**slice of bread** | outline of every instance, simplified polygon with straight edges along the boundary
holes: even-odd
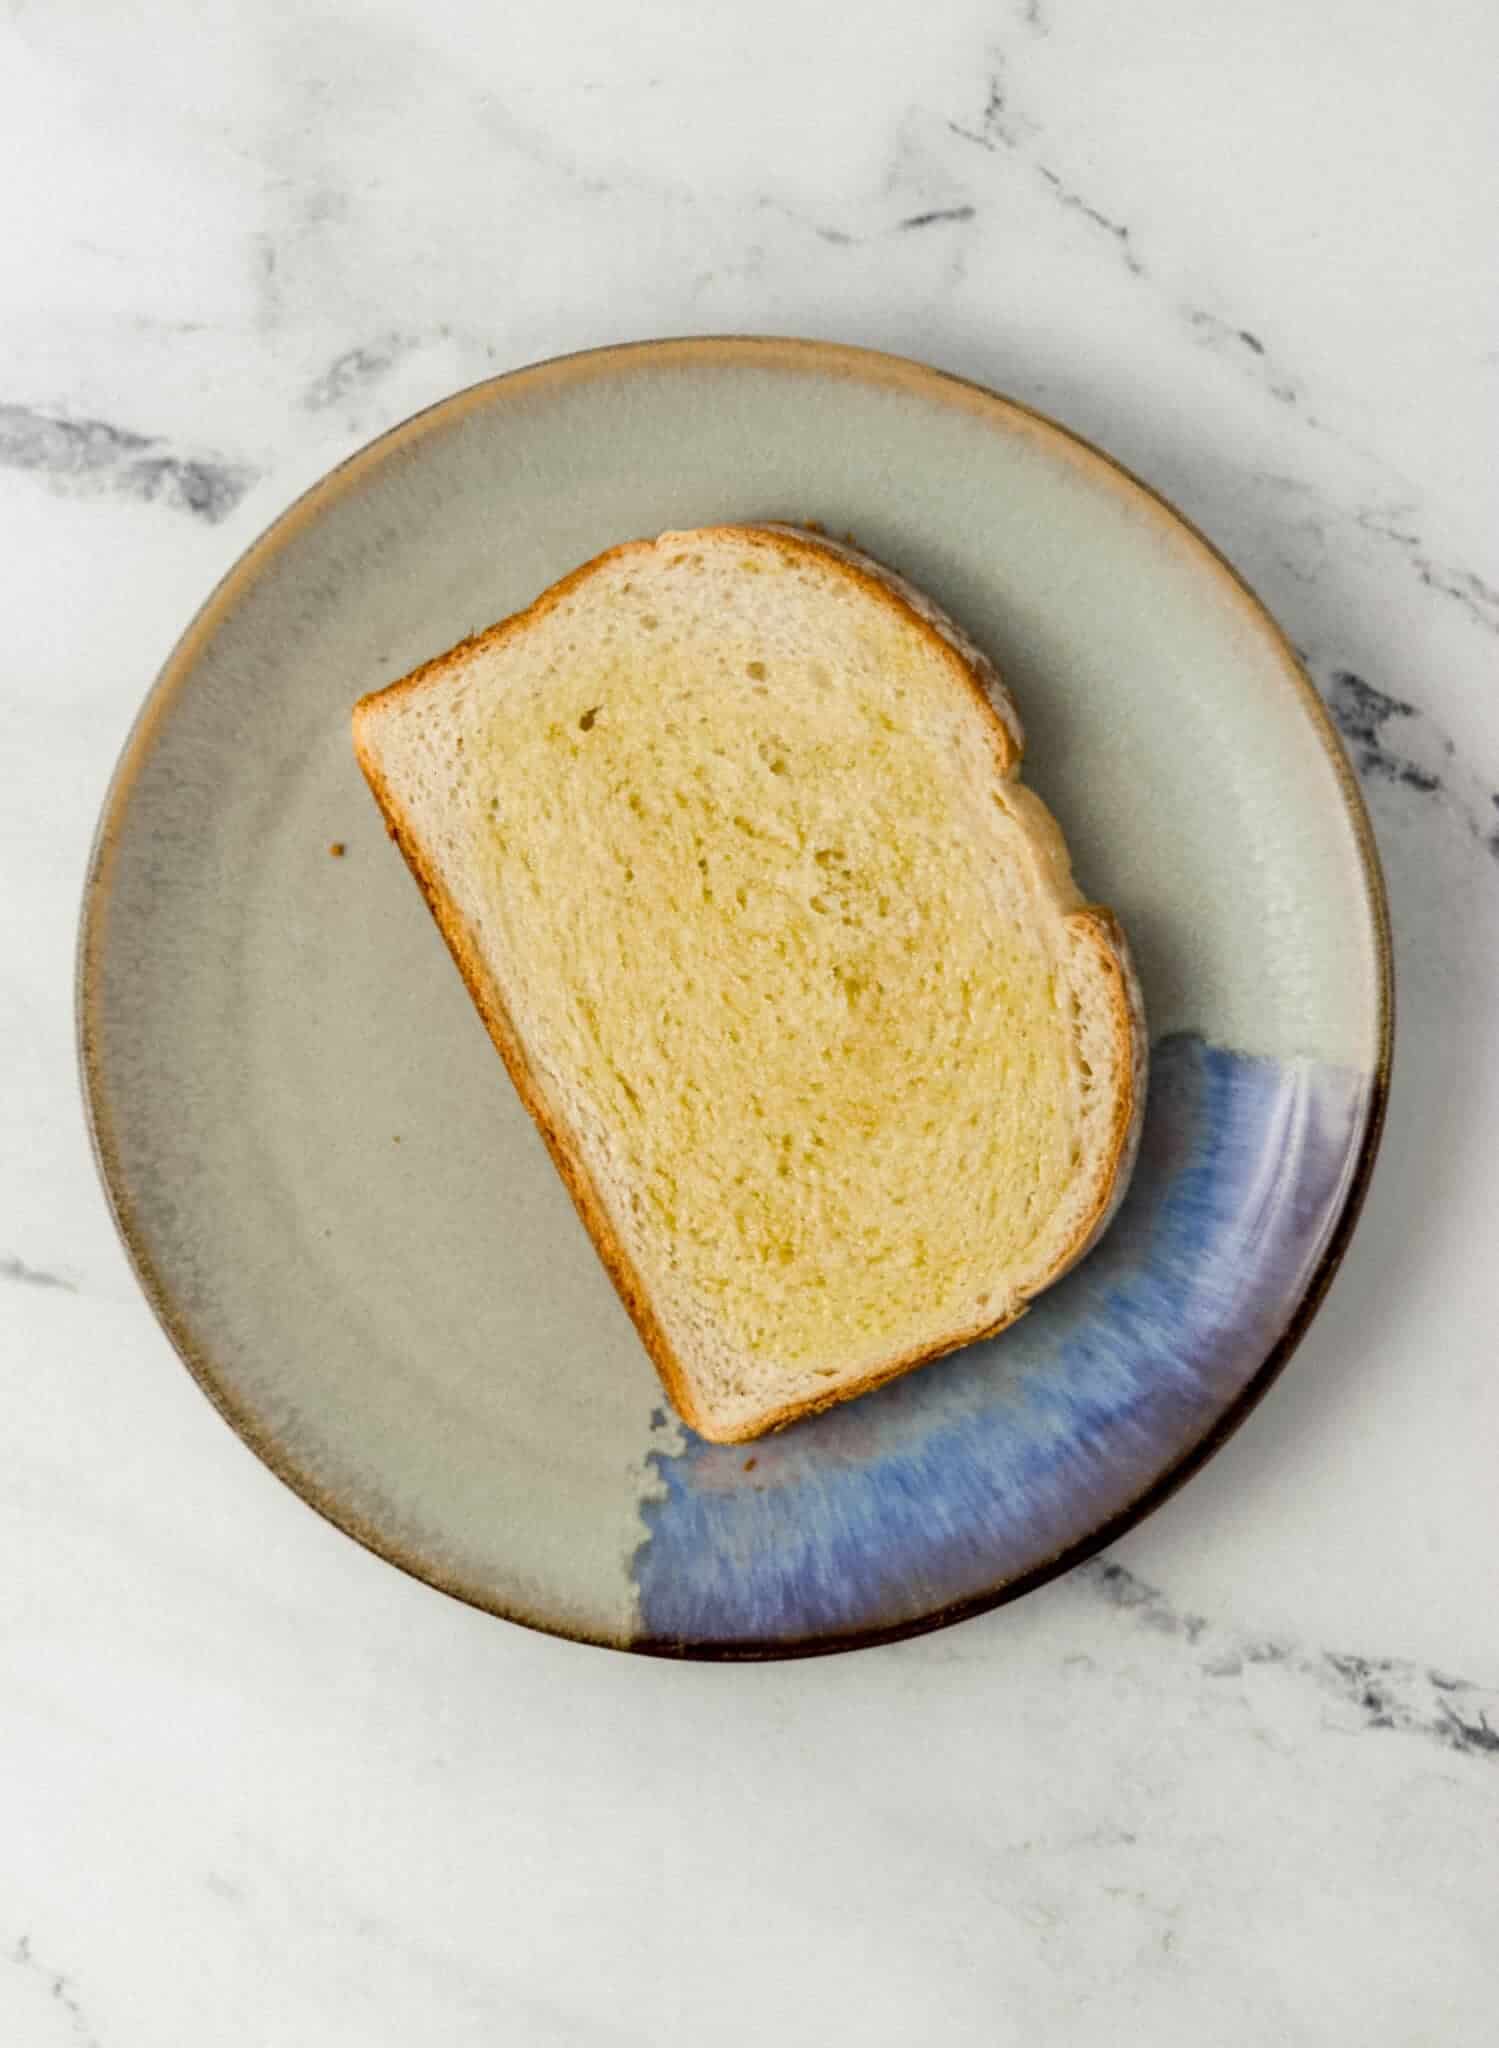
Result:
[[[1124,1191],[1143,1107],[1145,1042],[1140,1000],[1122,933],[1110,912],[1082,903],[1053,817],[1017,780],[1023,739],[1014,709],[989,662],[924,598],[864,556],[800,529],[772,525],[715,527],[612,548],[512,616],[355,707],[358,761],[677,1408],[694,1430],[723,1443],[746,1440],[1002,1328],[1092,1245]]]

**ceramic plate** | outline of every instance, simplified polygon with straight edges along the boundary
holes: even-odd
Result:
[[[1350,1232],[1378,1139],[1390,1052],[1389,955],[1382,890],[1363,810],[1336,741],[1285,639],[1229,567],[1168,506],[1090,447],[1016,404],[912,363],[829,345],[734,339],[638,345],[546,363],[465,392],[390,433],[314,488],[249,551],[185,634],[143,710],[107,800],[88,889],[81,957],[81,1046],[97,1151],[123,1236],[156,1313],[204,1389],[269,1466],[334,1522],[398,1565],[486,1609],[554,1632],[634,1650],[722,1656],[806,1653],[909,1633],[1010,1598],[1087,1554],[1165,1497],[1242,1419],[1306,1327]],[[1060,818],[1084,889],[1117,908],[1136,946],[1151,1024],[1153,1064],[1141,1164],[1104,1244],[1011,1331],[755,1446],[711,1447],[679,1426],[355,769],[347,724],[354,699],[510,611],[608,544],[672,527],[768,516],[823,521],[930,591],[999,661],[1026,718],[1029,780]]]

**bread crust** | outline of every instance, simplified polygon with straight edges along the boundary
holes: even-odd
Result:
[[[1094,1199],[1050,1267],[999,1313],[880,1363],[857,1380],[761,1413],[743,1425],[721,1428],[698,1408],[689,1379],[585,1158],[533,1068],[501,987],[476,948],[455,902],[426,860],[417,836],[369,741],[370,723],[395,701],[440,683],[480,648],[495,647],[533,625],[604,567],[633,556],[646,556],[686,534],[617,544],[580,566],[521,611],[463,640],[353,707],[354,751],[372,793],[454,959],[476,1008],[674,1405],[688,1426],[711,1442],[745,1443],[868,1392],[916,1368],[1003,1331],[1025,1314],[1030,1301],[1085,1255],[1106,1228],[1125,1190],[1138,1145],[1145,1095],[1146,1039],[1140,988],[1121,927],[1108,909],[1080,902],[1064,914],[1080,941],[1092,945],[1109,981],[1115,1054],[1120,1074],[1107,1152],[1095,1177]],[[923,594],[855,548],[787,523],[726,524],[693,530],[692,539],[752,540],[790,559],[811,554],[833,560],[872,597],[917,626],[979,706],[989,729],[996,775],[1014,796],[1024,743],[1019,717],[992,662]],[[1044,816],[1066,861],[1060,832],[1031,791],[1025,798]]]

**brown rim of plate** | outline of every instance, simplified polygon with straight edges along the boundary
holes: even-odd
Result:
[[[1394,992],[1388,904],[1382,872],[1364,800],[1327,713],[1290,641],[1244,578],[1188,518],[1124,465],[1039,411],[962,377],[884,352],[834,342],[731,335],[628,342],[551,358],[475,384],[427,407],[344,460],[282,512],[224,575],[182,634],[141,706],[108,786],[89,859],[77,947],[76,1008],[78,1055],[90,1139],[116,1227],[156,1319],[203,1392],[258,1458],[320,1515],[379,1557],[464,1603],[551,1636],[654,1656],[723,1661],[761,1661],[829,1654],[918,1636],[1012,1601],[1100,1552],[1169,1498],[1219,1450],[1268,1391],[1309,1327],[1344,1256],[1367,1192],[1385,1120],[1393,1044]],[[1357,846],[1377,955],[1377,1049],[1365,1126],[1345,1198],[1324,1252],[1278,1341],[1220,1418],[1134,1499],[1085,1536],[993,1590],[891,1626],[778,1643],[592,1636],[513,1609],[411,1554],[302,1470],[224,1385],[142,1242],[120,1166],[98,1046],[98,959],[123,823],[140,765],[208,640],[273,559],[330,504],[427,434],[481,407],[530,397],[577,381],[676,365],[750,367],[851,378],[882,389],[904,390],[991,424],[1020,425],[1137,505],[1176,540],[1185,540],[1274,651],[1334,769]]]

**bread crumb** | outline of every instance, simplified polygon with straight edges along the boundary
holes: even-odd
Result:
[[[750,1471],[756,1467],[757,1463],[757,1457],[751,1456],[744,1461],[743,1470]]]
[[[809,519],[803,522],[803,530],[809,532],[817,534],[826,534],[825,524],[817,520]]]
[[[346,843],[342,841],[334,841],[329,843],[328,852],[331,857],[340,858],[346,854]]]

